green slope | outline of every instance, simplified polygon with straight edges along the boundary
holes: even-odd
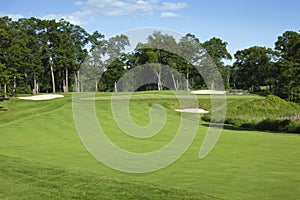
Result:
[[[299,189],[300,177],[300,135],[282,134],[272,134],[264,132],[233,130],[229,127],[225,127],[219,140],[213,151],[205,159],[199,160],[197,156],[207,129],[207,123],[200,122],[198,133],[192,145],[178,161],[163,169],[155,172],[144,174],[129,174],[116,171],[102,164],[91,156],[83,146],[74,127],[72,115],[71,95],[67,95],[65,98],[48,101],[26,101],[17,99],[1,102],[7,111],[0,111],[0,163],[1,167],[0,182],[0,199],[95,199],[139,199],[216,199],[220,198],[229,199],[297,199],[300,195]],[[144,141],[125,136],[112,120],[109,98],[110,94],[99,93],[97,97],[96,106],[98,117],[109,138],[117,145],[130,151],[139,152],[146,152],[159,148],[167,143],[174,135],[176,120],[180,119],[180,115],[171,109],[167,111],[169,119],[163,133]],[[136,97],[139,101],[132,100],[133,117],[138,123],[143,124],[149,120],[148,111],[149,105],[163,102],[163,105],[175,105],[174,101],[168,92],[155,94],[156,93],[142,93]],[[236,105],[258,100],[263,100],[265,97],[251,96],[233,96],[228,99],[228,105]]]

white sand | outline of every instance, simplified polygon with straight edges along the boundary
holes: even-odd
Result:
[[[65,97],[63,95],[55,94],[42,94],[44,95],[39,95],[24,97],[18,97],[19,99],[28,100],[48,100],[52,99]]]
[[[194,90],[196,91],[191,91],[191,94],[200,94],[198,95],[203,94],[201,95],[210,94],[226,94],[226,91],[222,91],[212,90]]]
[[[174,110],[178,112],[191,113],[209,113],[209,111],[199,108],[189,108],[185,109],[176,109]]]

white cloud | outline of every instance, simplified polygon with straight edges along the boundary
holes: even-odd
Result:
[[[162,5],[161,9],[164,10],[176,10],[186,8],[188,5],[184,2],[170,3],[172,2],[163,2]]]
[[[7,16],[13,20],[14,21],[16,21],[21,18],[24,18],[24,16],[20,14],[12,14],[0,12],[0,16]]]
[[[73,4],[76,6],[82,6],[84,3],[82,1],[78,1]]]
[[[54,19],[54,20],[58,21],[63,18],[64,19],[67,21],[68,21],[73,24],[81,25],[86,24],[85,16],[86,18],[87,14],[84,12],[77,12],[69,15],[57,14],[48,14],[44,16],[40,17],[37,18],[39,18],[47,20],[50,20]],[[16,21],[21,18],[27,18],[31,16],[24,16],[20,14],[11,14],[0,12],[0,17],[3,16],[7,16],[13,20],[14,21]]]
[[[86,24],[89,19],[97,15],[114,16],[119,16],[142,15],[149,15],[161,12],[159,17],[175,17],[180,16],[172,11],[186,8],[188,5],[184,2],[170,2],[158,0],[91,0],[83,1],[79,0],[74,3],[74,5],[79,7],[81,10],[77,12],[68,14],[48,14],[40,18],[49,20],[52,19],[59,20],[63,18],[73,24],[82,25]],[[14,20],[26,17],[19,14],[8,14],[0,12],[0,16],[8,16]]]
[[[160,16],[163,17],[177,17],[178,15],[178,14],[171,12],[162,12]]]
[[[130,15],[143,15],[152,14],[159,11],[163,10],[167,12],[167,11],[171,11],[181,9],[187,7],[187,4],[183,2],[178,2],[174,3],[170,2],[162,2],[161,4],[160,0],[135,0],[137,1],[131,0],[88,0],[83,6],[84,10],[94,14],[97,15],[115,16]]]
[[[78,12],[68,15],[52,14],[48,14],[40,18],[44,19],[49,20],[55,19],[53,20],[60,21],[58,20],[63,19],[73,24],[79,25],[83,25],[87,23],[87,21],[85,19],[88,14],[84,12]]]
[[[90,0],[84,5],[84,9],[94,14],[97,14],[111,16],[132,15],[147,14],[151,13],[155,11],[157,6],[157,1],[155,0],[146,1],[146,0],[129,1],[119,0]]]

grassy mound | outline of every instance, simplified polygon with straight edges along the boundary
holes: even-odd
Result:
[[[257,99],[250,101],[245,102],[238,105],[228,105],[228,112],[227,117],[229,118],[233,118],[235,117],[240,118],[246,120],[250,122],[258,122],[264,119],[269,118],[277,119],[283,116],[294,116],[299,114],[300,112],[300,105],[290,102],[284,100],[278,97],[273,95],[270,95],[265,98],[261,99]]]
[[[229,96],[227,106],[227,113],[225,123],[233,125],[237,127],[248,128],[253,128],[261,130],[268,130],[275,131],[296,133],[300,133],[300,124],[288,118],[296,118],[300,113],[300,105],[298,104],[286,101],[274,95],[270,95],[264,98],[254,99],[234,99]],[[210,121],[211,119],[210,114],[206,114],[201,118],[206,121]],[[219,120],[211,120],[216,122]]]
[[[27,100],[23,100],[16,98],[12,98],[8,100],[4,100],[1,104],[2,110],[0,110],[1,116],[0,114],[0,119],[1,123],[5,123],[23,118],[29,116],[56,110],[68,103],[71,103],[71,96],[70,94],[65,98],[55,99],[55,101],[51,100],[35,101]]]

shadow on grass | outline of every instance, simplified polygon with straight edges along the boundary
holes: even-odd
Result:
[[[232,125],[224,124],[212,123],[210,124],[204,123],[199,125],[202,125],[200,126],[209,127],[223,129],[229,130],[240,131],[244,130],[245,132],[245,130],[250,131],[256,131],[252,129],[249,129],[238,127]]]
[[[200,126],[209,127],[222,129],[236,131],[240,131],[263,132],[273,134],[289,134],[293,135],[297,134],[299,135],[300,133],[296,132],[288,132],[280,131],[264,130],[252,128],[247,128],[237,127],[232,125],[224,124],[211,123],[211,124],[204,123],[199,125],[202,125]]]
[[[7,111],[7,108],[6,108],[2,105],[1,104],[4,100],[8,100],[8,98],[0,97],[0,107],[0,111]]]

